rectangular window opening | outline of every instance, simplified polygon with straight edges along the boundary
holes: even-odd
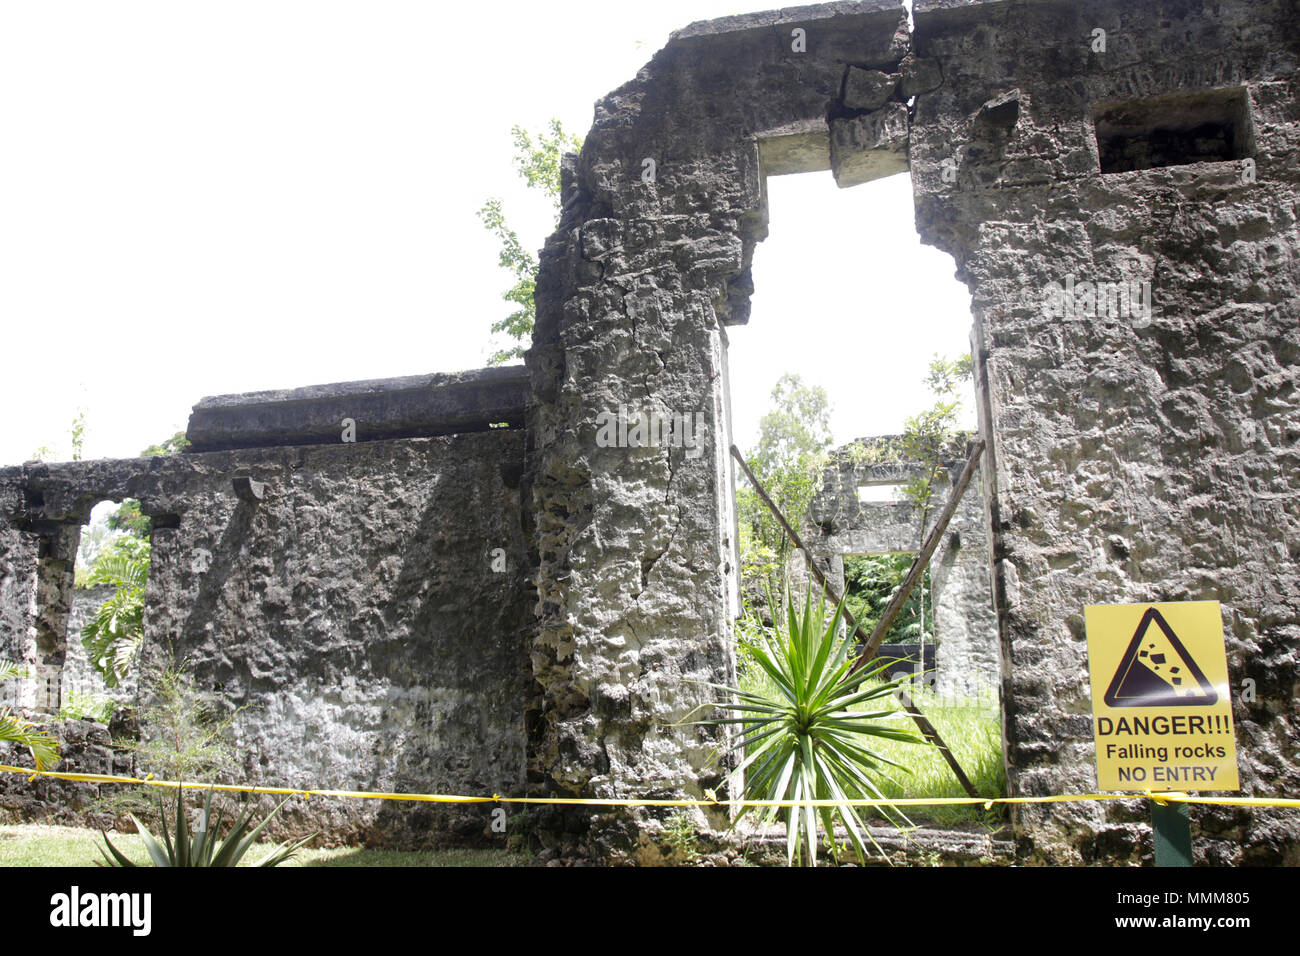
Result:
[[[898,482],[874,482],[857,486],[857,495],[859,503],[895,503],[903,500],[903,489],[906,483]]]
[[[1101,172],[1107,174],[1206,162],[1233,161],[1251,157],[1254,148],[1248,91],[1244,86],[1174,94],[1137,100],[1099,104],[1093,109]]]

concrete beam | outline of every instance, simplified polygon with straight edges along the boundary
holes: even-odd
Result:
[[[484,430],[496,422],[521,427],[530,394],[527,371],[522,365],[469,371],[311,386],[292,390],[267,391],[203,398],[194,408],[186,431],[194,452],[247,448],[425,437]]]

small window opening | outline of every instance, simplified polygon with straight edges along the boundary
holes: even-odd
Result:
[[[1093,109],[1101,172],[1106,174],[1206,162],[1232,161],[1249,157],[1253,152],[1249,99],[1245,87],[1209,90],[1099,105]]]
[[[897,482],[885,482],[881,483],[870,483],[857,486],[857,495],[859,503],[893,503],[903,500],[903,492],[904,484]]]

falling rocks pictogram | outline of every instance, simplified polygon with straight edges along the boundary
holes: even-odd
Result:
[[[1152,607],[1144,613],[1104,696],[1105,704],[1114,707],[1206,706],[1217,703],[1218,695],[1186,648],[1157,609]]]

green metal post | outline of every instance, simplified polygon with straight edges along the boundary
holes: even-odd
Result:
[[[1192,867],[1191,831],[1187,803],[1167,803],[1163,805],[1153,800],[1151,804],[1151,815],[1154,843],[1154,863],[1156,867]]]

